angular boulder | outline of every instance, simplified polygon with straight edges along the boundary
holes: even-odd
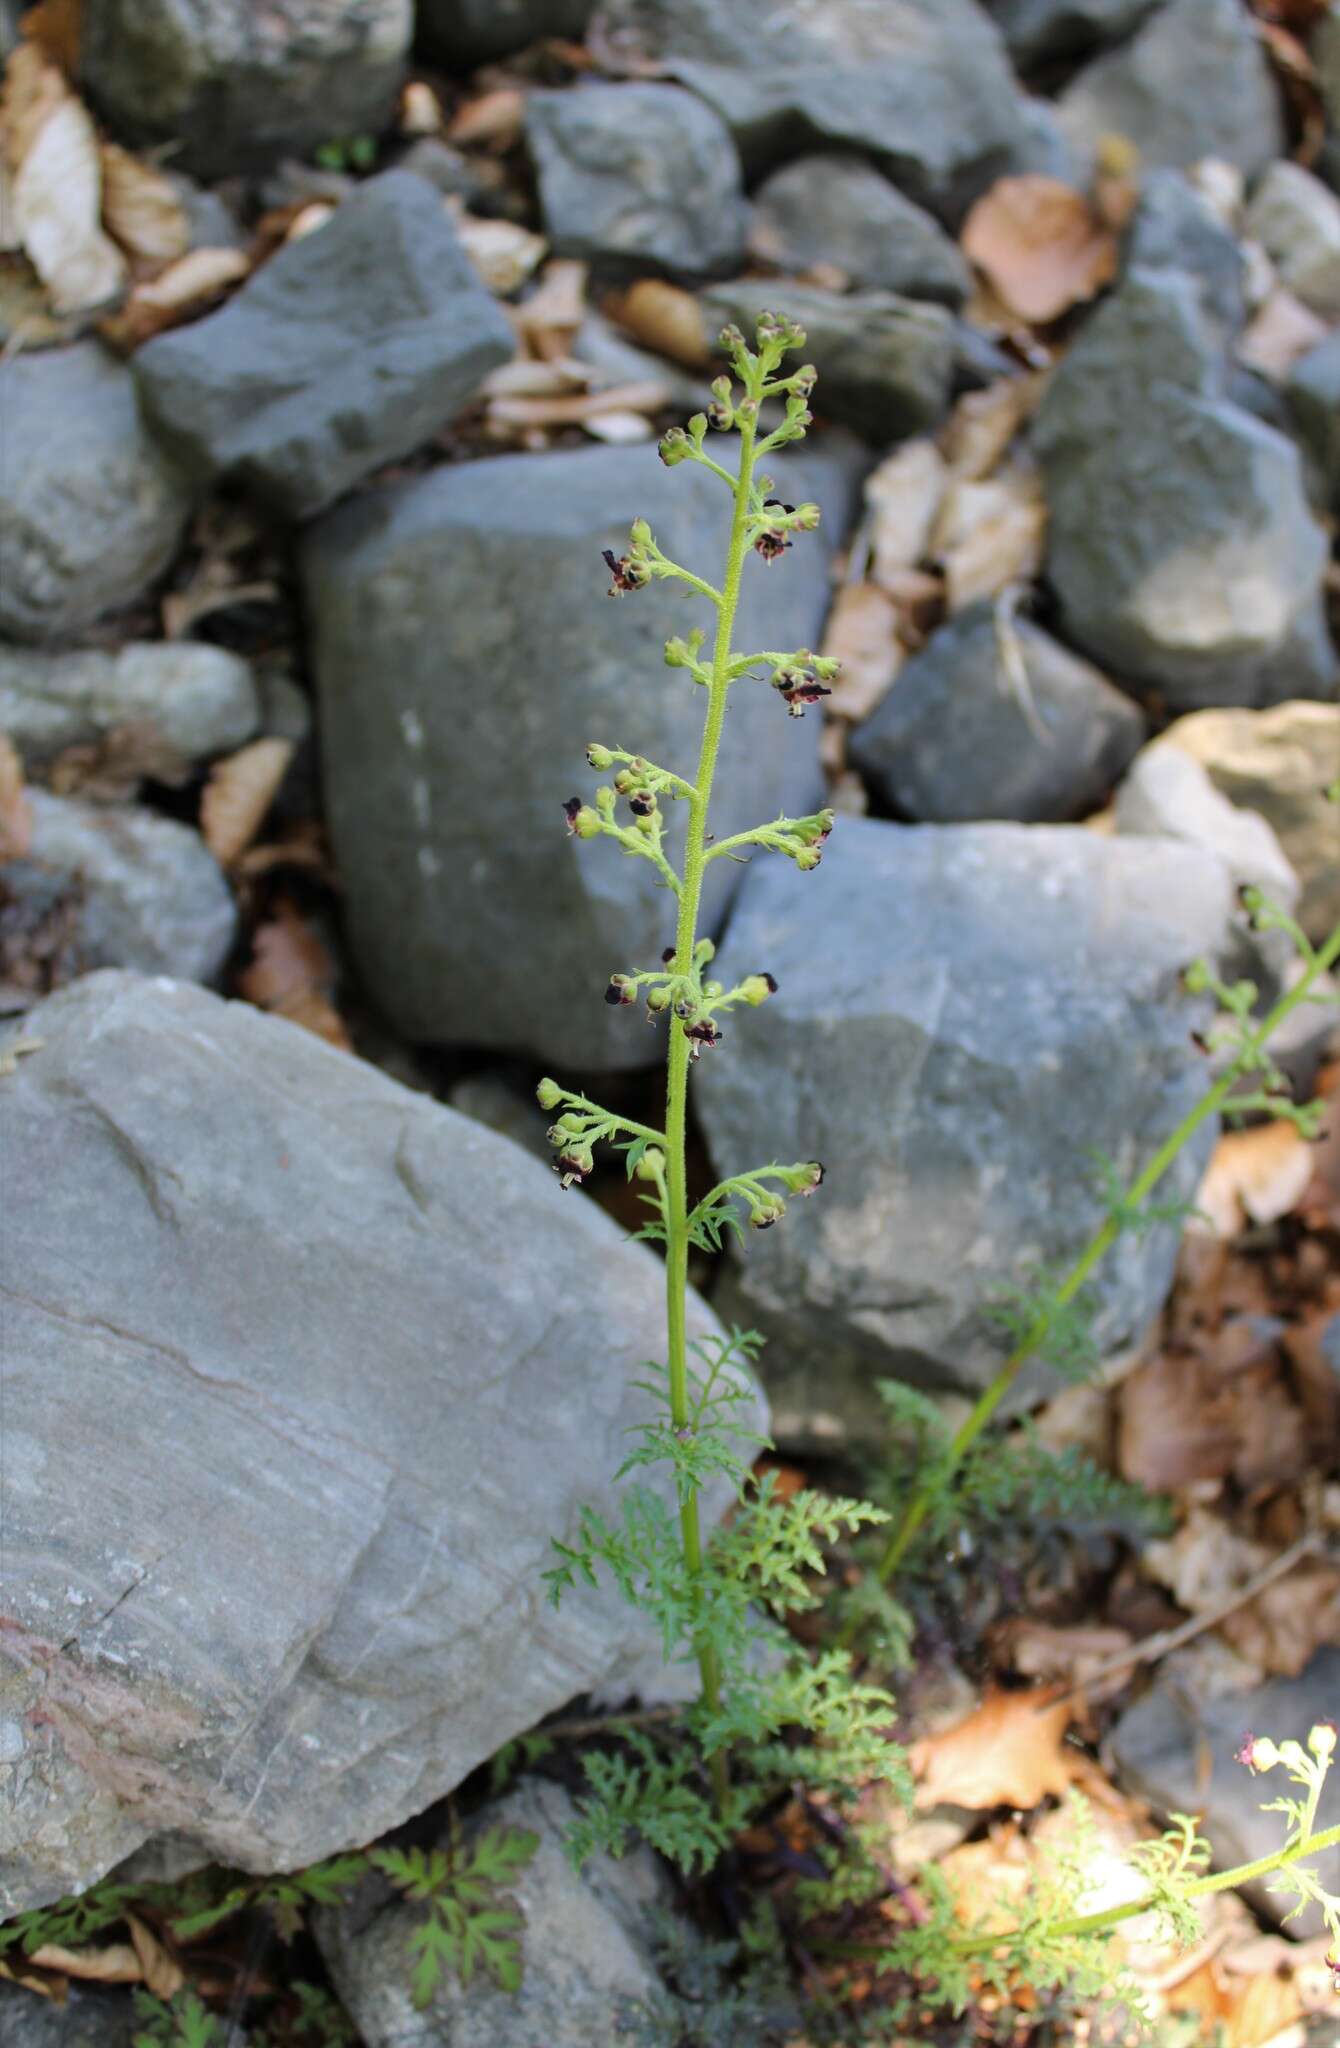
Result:
[[[0,1982],[0,2048],[133,2048],[137,2030],[129,1993],[123,1991],[88,1988],[71,1982],[62,2005],[17,1985]]]
[[[1245,286],[1246,264],[1241,245],[1184,172],[1163,167],[1145,175],[1123,247],[1123,273],[1134,269],[1168,273],[1191,280],[1201,313],[1215,341],[1225,345],[1238,334],[1246,318]]]
[[[1174,711],[1226,704],[1259,705],[1294,696],[1329,697],[1335,690],[1336,664],[1321,605],[1328,544],[1307,503],[1297,448],[1290,440],[1222,396],[1222,361],[1190,280],[1168,272],[1133,269],[1090,321],[1056,373],[1034,423],[1033,441],[1044,471],[1050,512],[1046,571],[1059,599],[1065,636],[1128,684],[1148,688]]]
[[[57,654],[0,646],[0,730],[8,734],[30,773],[40,770],[70,747],[96,748],[121,735],[148,765],[144,771],[163,781],[184,780],[192,765],[241,746],[256,730],[261,712],[250,664],[226,650],[200,642],[130,643],[111,653],[93,649]]]
[[[461,411],[489,371],[510,358],[514,345],[510,324],[473,269],[438,194],[414,173],[392,170],[366,182],[320,228],[283,247],[218,313],[149,341],[134,356],[134,373],[152,422],[201,482],[221,477],[247,485],[289,517],[304,518],[323,508],[374,469],[420,445]]]
[[[145,147],[173,143],[173,166],[209,178],[264,168],[286,155],[306,155],[322,143],[378,133],[389,123],[404,71],[413,24],[413,0],[354,0],[352,5],[331,6],[327,0],[285,0],[283,7],[221,6],[214,0],[89,0],[81,15],[80,69],[83,88],[118,138]]]
[[[1206,1087],[1205,1064],[1188,1037],[1206,1013],[1181,993],[1178,976],[1192,958],[1223,946],[1233,897],[1227,871],[1213,856],[1166,842],[1107,839],[1074,826],[908,826],[840,819],[816,874],[798,877],[786,863],[760,859],[749,870],[715,971],[728,983],[742,972],[770,971],[780,988],[761,1012],[738,1015],[722,1047],[703,1058],[694,1087],[714,1170],[725,1176],[770,1159],[823,1159],[826,1183],[764,1234],[751,1233],[719,1297],[723,1312],[765,1331],[764,1368],[779,1438],[813,1442],[882,1428],[874,1381],[890,1375],[971,1394],[989,1382],[1008,1348],[992,1306],[1077,1254],[1105,1211],[1092,1151],[1106,1153],[1124,1178],[1139,1168]],[[1094,1275],[1096,1344],[1107,1355],[1139,1337],[1170,1284],[1178,1230],[1166,1225],[1123,1237]],[[1214,1139],[1208,1125],[1182,1154],[1158,1198],[1190,1197]],[[1019,1401],[1055,1383],[1049,1369],[1035,1365],[1020,1376]]]
[[[701,690],[662,662],[664,640],[710,622],[704,605],[670,582],[611,599],[600,553],[625,549],[632,518],[645,515],[666,553],[709,576],[719,575],[731,503],[719,480],[686,464],[668,472],[641,449],[611,449],[457,464],[342,507],[309,532],[302,562],[322,720],[327,813],[341,869],[349,936],[372,994],[407,1038],[521,1051],[582,1071],[655,1064],[664,1042],[636,1017],[600,1001],[610,972],[656,960],[673,935],[673,904],[653,867],[606,842],[565,840],[562,802],[597,785],[584,757],[589,741],[629,748],[678,773],[693,773],[704,712]],[[819,721],[790,719],[767,684],[744,679],[732,687],[713,824],[724,835],[781,812],[796,780],[813,774]],[[747,563],[736,635],[738,648],[818,646],[829,594],[822,529],[773,565]],[[841,534],[848,495],[844,474],[814,457],[784,456],[773,468],[787,500],[826,499],[826,529]],[[711,874],[704,923],[718,926],[741,869],[721,861]],[[686,821],[667,803],[667,847],[678,858]]]
[[[34,938],[46,972],[55,983],[98,968],[124,968],[209,983],[220,975],[236,935],[236,912],[230,889],[215,859],[193,827],[137,806],[93,803],[36,789],[29,793],[33,829],[27,857],[0,865],[0,939],[24,966]],[[56,948],[54,954],[41,942],[45,934]]]
[[[1091,159],[1101,136],[1117,133],[1135,145],[1145,166],[1186,166],[1208,156],[1226,160],[1250,176],[1284,153],[1286,145],[1281,96],[1249,12],[1238,0],[1165,0],[1127,42],[1095,59],[1066,90],[1058,104],[1062,125],[1075,150]]]
[[[1322,181],[1299,164],[1283,161],[1270,165],[1252,195],[1244,222],[1246,232],[1266,250],[1283,285],[1303,304],[1329,321],[1340,317],[1340,200]]]
[[[0,1736],[11,1789],[0,1813],[0,1917],[82,1887],[148,1839],[170,1832],[219,1862],[286,1871],[374,1837],[438,1799],[501,1744],[577,1694],[625,1682],[649,1632],[607,1589],[548,1606],[540,1576],[586,1500],[604,1508],[645,1398],[630,1385],[662,1331],[662,1273],[655,1259],[516,1146],[283,1021],[171,981],[99,973],[52,997],[24,1020],[30,1050],[0,1084],[0,1152],[23,1195],[0,1234],[5,1293],[8,1622],[0,1646]]]
[[[903,668],[881,706],[852,733],[849,758],[890,807],[915,822],[948,823],[990,819],[1061,823],[1081,816],[1101,802],[1142,743],[1146,728],[1141,711],[1090,664],[1075,656],[1028,620],[1012,623],[1018,666],[1006,662],[994,602],[983,599],[943,625]]]
[[[848,152],[802,156],[774,172],[757,190],[750,241],[754,251],[785,270],[802,271],[820,263],[838,266],[856,286],[890,291],[909,298],[928,299],[958,308],[972,288],[969,267],[957,246],[931,214],[908,199],[865,158]]]
[[[726,125],[708,105],[680,86],[634,82],[535,92],[527,101],[526,136],[537,175],[543,227],[556,253],[616,268],[657,269],[688,277],[722,275],[738,267],[744,252],[747,216],[738,157]]]
[[[627,55],[655,60],[720,112],[751,169],[812,148],[847,147],[869,152],[910,197],[953,223],[996,177],[1033,166],[1036,140],[999,31],[975,0],[938,0],[932,9],[919,0],[826,0],[817,8],[802,0],[778,0],[764,9],[723,8],[714,0],[607,0],[601,16]]]
[[[193,499],[185,477],[144,426],[131,373],[95,341],[58,350],[22,353],[0,366],[0,406],[3,410],[5,488],[0,503],[0,633],[20,642],[41,644],[73,635],[106,611],[131,603],[167,568],[181,540]]]
[[[1335,332],[1311,350],[1292,367],[1286,386],[1286,396],[1295,430],[1311,458],[1320,481],[1323,500],[1334,509],[1340,509],[1340,332]]]
[[[840,295],[787,281],[750,279],[714,286],[701,296],[706,338],[711,345],[725,323],[733,322],[751,334],[761,314],[775,307],[801,323],[806,335],[804,354],[818,372],[822,396],[817,401],[824,415],[849,427],[867,441],[882,446],[938,425],[948,408],[955,355],[955,322],[948,309],[879,290]]]
[[[539,1839],[532,1859],[507,1892],[523,1915],[521,1987],[513,1996],[479,1976],[468,1987],[448,1975],[426,2008],[415,2008],[410,1997],[411,1954],[406,1944],[421,1916],[384,1882],[368,1883],[340,1909],[321,1913],[317,1937],[341,1998],[371,2048],[607,2048],[626,2038],[619,2026],[621,2004],[647,2000],[663,1989],[650,1952],[654,1914],[669,1911],[672,1894],[665,1867],[644,1847],[617,1861],[598,1853],[577,1873],[566,1857],[563,1840],[578,1818],[576,1802],[561,1785],[533,1776],[481,1813],[474,1827],[528,1831]]]

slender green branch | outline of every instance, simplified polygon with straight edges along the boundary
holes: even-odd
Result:
[[[1272,1008],[1257,1028],[1245,1037],[1235,1058],[1165,1141],[1130,1186],[1119,1206],[1125,1213],[1138,1210],[1200,1126],[1227,1104],[1235,1084],[1244,1072],[1250,1070],[1284,1020],[1307,999],[1312,984],[1340,958],[1340,929],[1338,925],[1320,949],[1308,952],[1300,979]],[[951,1440],[948,1466],[936,1476],[942,1485],[990,1422],[1021,1370],[1046,1339],[1059,1311],[1072,1301],[1121,1233],[1122,1219],[1110,1210]],[[876,1568],[880,1583],[887,1583],[896,1572],[928,1514],[931,1498],[929,1488],[915,1493]],[[846,1626],[840,1639],[849,1645],[860,1625],[855,1617]]]
[[[660,565],[660,575],[682,581],[718,609],[719,614],[723,615],[727,600],[725,594],[686,568],[662,558]],[[729,472],[722,472],[729,477]],[[698,785],[701,789],[701,778]]]

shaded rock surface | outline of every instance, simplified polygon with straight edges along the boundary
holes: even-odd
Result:
[[[478,1979],[467,1988],[454,1979],[440,1987],[429,2007],[417,2011],[411,2003],[406,1943],[419,1915],[382,1884],[366,1886],[341,1910],[321,1914],[317,1934],[335,1984],[370,2048],[569,2048],[612,2048],[629,2038],[619,2025],[621,2002],[646,1999],[661,1986],[648,1946],[649,1916],[670,1906],[671,1890],[664,1868],[645,1847],[618,1861],[597,1854],[576,1874],[567,1859],[562,1840],[577,1818],[577,1807],[562,1786],[532,1777],[480,1815],[476,1825],[524,1829],[540,1837],[535,1856],[508,1892],[525,1917],[523,1985],[513,1997]]]
[[[139,749],[157,780],[183,779],[191,764],[242,745],[255,732],[261,712],[250,666],[236,654],[199,642],[129,643],[112,653],[91,650],[54,654],[0,646],[0,727],[16,745],[29,772],[39,769],[71,746],[95,746],[121,733]]]
[[[802,270],[821,263],[837,266],[856,285],[959,306],[967,296],[972,282],[966,259],[932,215],[910,201],[864,157],[842,152],[801,157],[773,173],[756,192],[750,247],[783,269]]]
[[[632,518],[645,515],[668,555],[710,572],[722,554],[730,501],[716,478],[685,465],[669,473],[636,448],[497,459],[443,470],[344,506],[310,532],[302,560],[323,726],[327,811],[344,884],[349,936],[371,992],[408,1038],[524,1051],[583,1071],[657,1064],[664,1044],[643,1022],[600,1001],[609,972],[658,957],[673,935],[673,906],[651,865],[604,842],[565,841],[561,799],[596,787],[583,755],[587,742],[633,743],[651,760],[679,768],[696,758],[703,711],[696,688],[662,664],[663,641],[707,620],[702,606],[667,582],[608,601],[601,549],[624,550]],[[783,809],[790,781],[816,758],[818,721],[791,721],[767,686],[747,680],[733,687],[720,764],[719,833],[742,830]],[[800,542],[777,566],[746,565],[737,646],[817,646],[829,595],[823,535]],[[774,469],[786,498],[818,497],[841,532],[849,493],[846,475],[820,459],[783,456]],[[739,872],[718,863],[706,901],[704,927],[718,926]],[[686,824],[669,803],[667,842],[677,858]]]
[[[81,78],[89,97],[118,138],[139,145],[175,144],[173,165],[206,177],[262,168],[285,154],[305,154],[322,142],[380,131],[389,121],[403,73],[413,25],[413,0],[355,0],[335,7],[326,0],[286,0],[283,7],[234,6],[227,0],[90,0],[81,16]]]
[[[1207,710],[1173,722],[1157,744],[1181,749],[1202,765],[1217,790],[1233,803],[1257,813],[1272,826],[1285,855],[1303,887],[1297,913],[1313,943],[1320,943],[1340,919],[1340,813],[1325,799],[1325,788],[1340,776],[1340,708],[1298,700],[1263,711]]]
[[[1091,158],[1100,137],[1117,133],[1135,144],[1146,166],[1191,164],[1206,156],[1224,159],[1251,175],[1285,152],[1281,99],[1249,12],[1235,0],[1164,0],[1129,41],[1093,61],[1066,90],[1059,104],[1062,125],[1077,151]]]
[[[544,229],[557,253],[610,265],[660,269],[689,276],[719,275],[737,267],[743,254],[747,215],[736,152],[727,127],[710,107],[680,86],[636,82],[533,93],[527,101],[526,135],[536,168]]]
[[[852,428],[866,440],[882,445],[938,425],[948,408],[955,349],[955,323],[946,308],[874,290],[840,296],[790,282],[742,279],[712,288],[701,296],[707,336],[711,342],[729,320],[751,335],[761,313],[780,306],[805,329],[804,356],[818,371],[824,415]]]
[[[1148,1694],[1121,1716],[1108,1741],[1127,1788],[1162,1814],[1193,1812],[1201,1815],[1200,1830],[1214,1846],[1213,1868],[1224,1869],[1277,1851],[1283,1839],[1284,1817],[1261,1808],[1293,1789],[1280,1771],[1255,1775],[1234,1759],[1249,1728],[1283,1742],[1287,1737],[1302,1742],[1316,1722],[1334,1718],[1340,1694],[1340,1649],[1319,1650],[1300,1677],[1277,1679],[1251,1691],[1206,1698],[1200,1687],[1187,1688],[1177,1656],[1165,1663]],[[1270,1890],[1270,1879],[1242,1889],[1257,1911],[1298,1940],[1323,1932],[1322,1918],[1313,1906],[1283,1924],[1292,1900]],[[1309,1866],[1330,1892],[1340,1891],[1340,1847],[1315,1859]]]
[[[145,428],[130,372],[95,341],[64,349],[17,355],[0,367],[0,399],[4,420],[4,491],[0,503],[0,632],[22,642],[50,642],[75,633],[107,610],[130,603],[167,567],[181,539],[192,501],[184,478]]]
[[[0,1234],[6,1296],[7,1562],[13,1578],[0,1695],[12,1790],[0,1817],[0,1916],[79,1888],[160,1832],[253,1870],[290,1869],[371,1838],[432,1803],[503,1742],[577,1694],[620,1683],[649,1646],[644,1627],[605,1592],[547,1605],[540,1574],[583,1500],[607,1507],[641,1399],[630,1387],[661,1313],[658,1263],[517,1147],[288,1024],[181,983],[94,974],[35,1009],[23,1028],[40,1041],[0,1089],[0,1150],[24,1196]]]
[[[1045,62],[1078,58],[1101,44],[1118,41],[1137,27],[1164,0],[987,0],[990,10],[1000,27],[1014,63],[1025,70]]]
[[[1182,172],[1164,167],[1145,176],[1123,249],[1123,269],[1167,272],[1190,280],[1199,306],[1216,340],[1225,343],[1238,333],[1246,317],[1245,262],[1240,243]]]
[[[135,2029],[130,1996],[122,1991],[90,1989],[71,1982],[63,2006],[16,1985],[0,1983],[0,2048],[130,2048]]]
[[[1012,622],[1022,676],[1004,664],[993,600],[982,600],[943,625],[904,667],[880,707],[852,733],[849,756],[889,805],[913,821],[943,823],[988,819],[1059,823],[1078,817],[1101,801],[1141,744],[1146,728],[1142,713],[1095,669],[1027,620]]]
[[[417,0],[418,36],[427,49],[451,69],[466,69],[503,57],[545,37],[581,39],[592,11],[593,0]]]
[[[213,982],[221,972],[236,933],[236,914],[230,890],[217,864],[194,828],[136,806],[96,804],[31,790],[33,830],[28,858],[0,866],[0,883],[7,898],[34,899],[40,911],[64,910],[68,927],[62,975],[104,967],[130,968],[147,974],[171,973],[192,981]]]
[[[1192,283],[1168,273],[1134,270],[1092,318],[1052,380],[1034,425],[1033,440],[1044,470],[1050,513],[1046,569],[1060,599],[1066,636],[1124,681],[1154,689],[1172,710],[1193,710],[1209,703],[1261,704],[1299,695],[1330,696],[1335,688],[1335,658],[1320,604],[1328,545],[1307,504],[1297,448],[1290,440],[1222,397],[1220,358],[1200,316]]]
[[[199,477],[240,480],[292,517],[304,517],[330,503],[370,471],[425,441],[457,414],[490,370],[511,357],[514,342],[507,318],[477,278],[442,203],[423,178],[393,170],[368,181],[319,229],[282,248],[220,312],[147,343],[134,357],[135,372],[149,415]]]
[[[1213,856],[1164,843],[1103,839],[1080,828],[1006,825],[908,827],[841,819],[813,879],[761,860],[750,867],[721,953],[720,978],[766,968],[780,984],[763,1017],[741,1016],[699,1070],[696,1099],[715,1170],[728,1174],[763,1159],[822,1158],[833,1170],[814,1199],[793,1202],[776,1228],[750,1238],[718,1303],[724,1315],[758,1325],[770,1338],[764,1358],[778,1436],[811,1441],[880,1429],[873,1380],[887,1374],[963,1391],[986,1385],[1004,1350],[989,1307],[1044,1266],[1072,1258],[1103,1214],[1090,1148],[1103,1150],[1126,1178],[1203,1091],[1203,1066],[1187,1035],[1202,1017],[1179,991],[1179,972],[1195,955],[1222,949],[1232,901],[1227,871]],[[1107,1354],[1139,1335],[1169,1287],[1178,1232],[1165,1226],[1122,1238],[1095,1277],[1096,1341]],[[1190,1196],[1213,1142],[1208,1128],[1183,1152],[1160,1196]],[[1023,1376],[1022,1399],[1049,1381],[1041,1367]]]
[[[974,0],[940,0],[930,9],[917,0],[781,0],[761,11],[719,7],[715,0],[608,0],[600,14],[630,53],[655,58],[722,113],[751,167],[816,146],[852,146],[872,153],[911,198],[954,221],[981,190],[1006,171],[1032,168],[1036,141],[999,32]]]
[[[1284,287],[1306,306],[1327,319],[1340,318],[1340,199],[1303,166],[1285,160],[1269,165],[1252,196],[1245,218],[1246,231],[1266,250]]]
[[[1334,509],[1340,506],[1340,329],[1312,349],[1293,366],[1286,387],[1287,400],[1298,434],[1316,467],[1327,503]]]
[[[1201,763],[1180,748],[1157,744],[1143,750],[1131,766],[1116,794],[1114,814],[1117,832],[1136,836],[1180,839],[1215,853],[1225,862],[1236,884],[1250,884],[1261,888],[1289,913],[1296,907],[1300,884],[1270,824],[1253,810],[1237,807],[1218,791]]]

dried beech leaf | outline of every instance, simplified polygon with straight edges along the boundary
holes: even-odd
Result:
[[[453,115],[447,130],[447,140],[459,147],[481,147],[500,153],[510,149],[520,141],[525,118],[525,96],[520,88],[507,85],[463,102]]]
[[[327,992],[335,979],[335,965],[322,939],[287,899],[278,901],[273,916],[257,927],[253,937],[253,960],[237,977],[238,993],[258,1007],[285,1018],[342,1049],[352,1051],[352,1041]]]
[[[1025,321],[1044,325],[1092,296],[1116,275],[1117,238],[1096,218],[1082,194],[1058,180],[1037,174],[1000,179],[971,209],[961,235],[962,248],[1009,310]]]
[[[598,391],[543,397],[496,397],[489,402],[490,421],[515,427],[583,425],[604,414],[633,413],[643,415],[660,411],[668,403],[668,392],[662,384],[649,382],[608,387]],[[641,420],[639,438],[645,438],[645,420]]]
[[[1299,1676],[1319,1648],[1340,1645],[1340,1570],[1321,1562],[1306,1562],[1223,1619],[1219,1628],[1232,1647],[1266,1673],[1285,1676]]]
[[[137,1984],[143,1982],[143,1969],[135,1951],[129,1944],[121,1943],[75,1951],[56,1944],[46,1944],[33,1951],[27,1960],[31,1965],[59,1972],[65,1976],[93,1982],[120,1984]]]
[[[6,152],[12,176],[11,198],[13,230],[47,291],[53,311],[64,315],[104,304],[121,290],[126,280],[125,259],[101,227],[101,157],[92,118],[55,67],[44,63],[34,45],[20,44],[7,64],[3,111]]]
[[[1133,1639],[1126,1629],[1103,1624],[1054,1626],[1020,1615],[993,1631],[993,1648],[1007,1659],[1011,1669],[1025,1678],[1066,1681],[1069,1686],[1083,1687],[1092,1673],[1130,1648]],[[1105,1688],[1089,1696],[1098,1699],[1125,1686],[1130,1673],[1123,1668],[1105,1681]]]
[[[38,0],[22,16],[20,31],[24,38],[38,47],[42,55],[72,78],[77,75],[80,51],[83,0]]]
[[[590,381],[589,367],[567,358],[544,359],[517,357],[489,373],[479,388],[480,395],[487,398],[552,397],[587,391]]]
[[[402,90],[398,115],[398,126],[401,134],[413,137],[440,134],[446,125],[444,109],[437,95],[425,80],[413,79],[406,82]]]
[[[1226,1132],[1219,1140],[1195,1199],[1195,1207],[1209,1219],[1215,1234],[1225,1239],[1236,1234],[1247,1219],[1261,1226],[1293,1212],[1313,1176],[1313,1151],[1290,1121],[1278,1120],[1244,1130]]]
[[[293,741],[267,736],[214,763],[202,794],[200,820],[205,843],[223,867],[229,867],[252,843],[271,806],[295,752]]]
[[[943,431],[941,443],[948,466],[963,480],[976,481],[992,474],[1025,422],[1033,415],[1041,396],[1044,380],[1035,374],[1003,378],[980,390],[968,392],[958,401]]]
[[[1228,1396],[1198,1356],[1168,1352],[1160,1354],[1130,1373],[1120,1388],[1119,1469],[1124,1478],[1156,1492],[1176,1490],[1200,1480],[1225,1478],[1233,1469],[1239,1443]]]
[[[128,255],[152,264],[166,264],[184,255],[189,247],[190,227],[183,205],[170,180],[160,171],[114,143],[103,142],[101,149],[103,224]]]
[[[1194,1615],[1219,1607],[1271,1562],[1271,1548],[1239,1535],[1219,1517],[1197,1505],[1173,1537],[1147,1544],[1141,1558],[1145,1570],[1156,1582],[1165,1586],[1179,1605]]]
[[[157,334],[191,319],[211,308],[226,291],[251,273],[250,260],[240,251],[227,248],[198,248],[177,259],[150,281],[135,284],[122,307],[99,325],[107,338],[122,348],[133,348]]]
[[[918,565],[928,553],[930,536],[939,512],[947,479],[945,462],[934,442],[922,439],[906,443],[878,465],[865,482],[864,496],[869,515],[872,552],[871,577],[883,586],[898,572]]]
[[[821,651],[825,657],[838,659],[843,665],[826,708],[853,722],[865,718],[881,702],[896,678],[904,657],[898,637],[898,612],[891,598],[873,582],[847,584],[840,588],[830,610]]]
[[[517,291],[530,277],[548,252],[548,244],[544,238],[510,221],[477,217],[453,206],[452,210],[458,235],[476,271],[489,291],[496,296],[507,297]]]
[[[554,259],[545,265],[537,287],[525,301],[513,310],[516,325],[531,353],[545,361],[567,357],[586,314],[587,265],[572,259]]]
[[[700,303],[693,293],[659,279],[640,279],[621,296],[609,302],[607,310],[630,335],[646,347],[692,369],[704,368],[712,361]]]
[[[994,596],[1012,583],[1029,583],[1041,570],[1048,513],[1039,475],[1030,465],[1020,462],[987,481],[953,483],[944,501],[934,542],[944,569],[948,611],[952,615],[983,597]]]
[[[30,850],[32,831],[31,807],[25,791],[22,763],[15,748],[6,734],[0,732],[0,862],[24,858]]]
[[[1064,1797],[1075,1779],[1080,1761],[1078,1753],[1064,1750],[1065,1735],[1073,1715],[1072,1703],[1064,1697],[1051,1702],[1038,1691],[997,1692],[987,1695],[979,1708],[952,1728],[914,1744],[909,1755],[918,1780],[916,1803],[920,1808],[950,1803],[976,1810],[1002,1805],[1031,1810],[1048,1796]]]
[[[186,1974],[147,1925],[134,1914],[127,1913],[126,1918],[133,1948],[140,1965],[143,1983],[151,1994],[162,1999],[171,1999],[186,1982]]]

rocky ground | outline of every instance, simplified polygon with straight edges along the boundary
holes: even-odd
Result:
[[[599,999],[609,971],[657,958],[670,932],[647,868],[575,856],[558,812],[596,735],[677,763],[695,747],[700,711],[658,658],[685,609],[666,585],[609,605],[600,557],[644,514],[669,553],[711,570],[725,530],[723,496],[703,473],[657,465],[656,435],[706,401],[718,329],[777,305],[806,326],[819,425],[777,483],[823,506],[821,533],[746,581],[740,642],[822,646],[846,665],[824,712],[789,720],[769,690],[737,687],[721,760],[719,832],[830,801],[841,814],[819,875],[721,863],[707,910],[726,957],[776,973],[780,994],[701,1067],[694,1146],[703,1182],[746,1155],[825,1158],[824,1201],[698,1275],[702,1329],[741,1320],[768,1335],[765,1388],[783,1455],[819,1478],[880,1453],[880,1378],[909,1378],[958,1416],[1000,1363],[992,1304],[1033,1269],[1071,1256],[1103,1212],[1092,1150],[1129,1175],[1206,1085],[1180,972],[1196,954],[1277,994],[1294,970],[1288,947],[1245,926],[1235,892],[1257,883],[1318,943],[1340,918],[1340,663],[1340,4],[1309,0],[791,0],[758,10],[685,0],[364,0],[233,11],[197,0],[0,0],[4,133],[0,185],[0,1143],[6,1163],[0,1917],[55,1902],[110,1872],[292,1871],[407,1826],[422,1845],[493,1824],[483,1765],[549,1717],[673,1694],[651,1643],[596,1594],[548,1612],[538,1573],[581,1502],[607,1500],[659,1304],[653,1255],[626,1245],[622,1179],[565,1196],[547,1170],[537,1074],[654,1105],[660,1041]],[[966,1775],[928,1748],[917,1823],[890,1825],[900,1880],[932,1858],[997,1888],[1059,1818],[1044,1807],[1080,1755],[1115,1835],[1195,1806],[1225,1863],[1258,1854],[1256,1796],[1228,1759],[1245,1723],[1291,1729],[1340,1708],[1340,1150],[1273,1124],[1188,1147],[1165,1193],[1199,1201],[1210,1223],[1128,1235],[1096,1278],[1104,1384],[1064,1394],[1042,1369],[1016,1390],[1047,1436],[1173,1498],[1161,1543],[1066,1532],[952,1562],[918,1591],[919,1667],[898,1733],[998,1748],[1007,1689],[1131,1653],[1116,1682],[1068,1705],[1040,1776]],[[573,1880],[557,1849],[575,1778],[551,1754],[497,1809],[542,1845],[515,1893],[534,1936],[523,1995],[447,1986],[419,2013],[399,1971],[407,1908],[372,1882],[315,1918],[299,1943],[316,2014],[267,1933],[182,1947],[149,1910],[112,1981],[202,1999],[199,2039],[361,2040],[371,2048],[601,2048],[618,2001],[685,1990],[647,1916],[677,1898],[654,1862]],[[1316,1931],[1256,1897],[1210,1928],[1193,1974],[1144,1958],[1162,2005],[1246,2048],[1303,2041],[1321,1975]],[[146,2020],[62,1953],[23,1962],[1,1936],[0,2042],[26,2048],[129,2042]],[[1306,1010],[1279,1055],[1300,1092],[1340,1093],[1326,1011]],[[1142,1647],[1188,1619],[1196,1639],[1163,1659]],[[1255,1578],[1306,1538],[1289,1574],[1256,1595]]]

